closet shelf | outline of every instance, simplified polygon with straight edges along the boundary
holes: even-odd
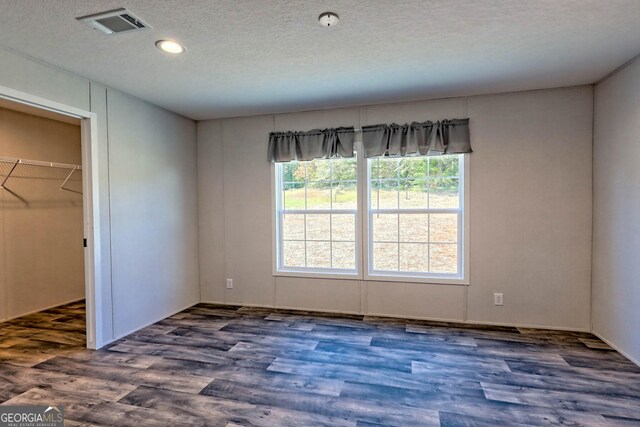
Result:
[[[5,185],[17,167],[22,165],[27,166],[34,166],[61,169],[66,169],[70,171],[58,189],[82,194],[77,191],[66,188],[65,186],[72,176],[75,171],[83,169],[81,165],[70,164],[54,162],[49,162],[37,160],[31,160],[19,158],[0,156],[0,162],[10,164],[11,168],[7,174],[2,179],[0,183],[0,190],[4,189],[11,192],[15,196],[24,201],[21,197],[9,190]]]
[[[83,166],[78,165],[62,163],[50,162],[35,160],[30,160],[18,158],[0,156],[0,162],[18,164],[33,166],[51,167],[56,168],[81,170]]]

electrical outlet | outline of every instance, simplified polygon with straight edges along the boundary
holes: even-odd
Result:
[[[503,293],[494,293],[494,305],[497,306],[503,306],[504,304]]]
[[[226,279],[226,288],[229,289],[233,289],[233,279]]]

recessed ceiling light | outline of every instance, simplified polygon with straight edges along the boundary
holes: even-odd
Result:
[[[339,20],[339,18],[337,14],[332,12],[325,12],[320,15],[318,19],[319,19],[319,24],[324,27],[332,27],[338,24]]]
[[[168,53],[175,54],[183,53],[185,50],[185,48],[177,42],[169,40],[158,40],[155,44],[158,48]]]

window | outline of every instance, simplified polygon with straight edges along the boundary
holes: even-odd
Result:
[[[275,249],[275,274],[335,275],[358,279],[466,283],[465,262],[465,201],[464,155],[362,158],[339,158],[275,164]]]
[[[369,274],[462,278],[462,244],[463,212],[462,155],[447,155],[434,157],[373,158],[368,160],[368,224],[369,260]]]
[[[357,274],[357,265],[356,240],[358,220],[357,162],[355,158],[344,159],[316,160],[305,162],[276,163],[277,213],[278,256],[277,263],[279,271],[347,273]]]

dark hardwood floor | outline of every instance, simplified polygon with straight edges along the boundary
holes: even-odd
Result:
[[[556,425],[579,426],[640,426],[640,369],[591,334],[503,327],[486,327],[430,322],[200,304],[118,341],[101,351],[84,350],[84,304],[76,303],[0,324],[0,400],[6,404],[63,404],[68,426],[353,426],[505,426]]]

